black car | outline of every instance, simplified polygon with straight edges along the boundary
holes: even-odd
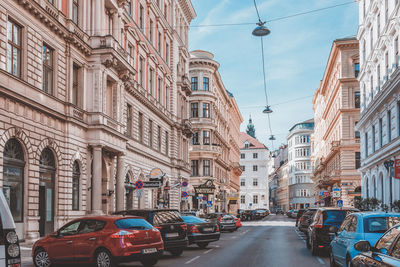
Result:
[[[228,231],[232,232],[236,230],[237,230],[236,225],[235,219],[233,216],[229,215],[225,215],[217,220],[220,222],[218,223],[221,230],[222,231]]]
[[[400,223],[387,231],[376,243],[372,248],[371,245],[368,241],[361,241],[357,242],[354,246],[355,249],[361,252],[360,254],[353,258],[351,262],[351,266],[358,267],[387,267],[400,266]]]
[[[300,219],[306,210],[304,209],[299,209],[296,216],[296,226],[298,226],[299,219]]]
[[[210,242],[214,242],[219,240],[220,236],[220,232],[218,224],[213,222],[208,222],[200,218],[193,216],[182,216],[188,228],[188,235],[189,245],[193,244],[197,244],[201,248],[206,248]]]
[[[183,251],[188,245],[187,226],[184,221],[178,210],[172,209],[165,209],[161,210],[155,209],[148,209],[144,210],[128,210],[117,212],[114,214],[137,216],[142,217],[159,230],[161,233],[162,238],[164,242],[164,250],[169,251],[172,255],[177,256],[181,255]]]
[[[312,255],[317,255],[321,249],[325,249],[325,250],[330,248],[330,244],[332,240],[332,235],[329,229],[331,227],[335,227],[339,228],[341,224],[347,215],[351,213],[359,211],[358,209],[350,208],[330,208],[319,208],[314,216],[312,223],[309,225],[306,240],[307,248],[311,249]]]
[[[298,229],[302,232],[307,233],[308,226],[310,225],[315,214],[317,210],[317,208],[311,208],[307,210],[306,210],[300,218],[298,224]]]

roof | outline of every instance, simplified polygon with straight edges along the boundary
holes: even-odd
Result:
[[[245,149],[245,143],[247,140],[250,144],[249,149],[268,149],[267,147],[255,138],[252,137],[246,133],[242,132],[240,134],[240,149]]]

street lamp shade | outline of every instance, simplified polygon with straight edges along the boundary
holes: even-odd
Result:
[[[253,30],[252,34],[255,36],[261,37],[266,36],[270,34],[270,30],[265,26],[264,27],[265,22],[259,22],[258,24],[257,22],[257,27]]]
[[[273,112],[269,105],[267,105],[263,111],[264,114],[268,114]]]
[[[269,138],[269,140],[273,141],[277,139],[273,136],[275,135],[271,135]]]

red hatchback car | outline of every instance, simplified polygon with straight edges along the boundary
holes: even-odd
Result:
[[[62,227],[56,232],[37,241],[34,245],[32,251],[33,261],[36,267],[48,267],[56,263],[93,263],[99,267],[112,267],[121,262],[140,261],[145,266],[152,266],[156,264],[163,251],[164,247],[160,232],[145,220],[141,217],[127,216],[129,217],[115,216],[100,216],[96,217],[86,217],[74,220]]]

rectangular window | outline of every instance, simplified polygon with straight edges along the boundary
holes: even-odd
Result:
[[[192,160],[191,163],[191,170],[192,176],[199,176],[199,161],[197,160]]]
[[[167,130],[165,133],[165,138],[166,138],[165,142],[165,146],[166,152],[165,150],[166,155],[169,155],[169,134]]]
[[[241,198],[241,204],[245,204],[245,195],[242,195]]]
[[[21,47],[22,49],[21,42],[21,27],[18,25],[13,21],[9,20],[7,26],[7,36],[8,40],[7,47],[7,71],[11,74],[15,76],[20,77],[21,75]]]
[[[43,60],[42,59],[43,65],[42,90],[48,94],[52,94],[53,76],[53,49],[49,48],[46,44],[43,44],[42,50],[42,54]]]
[[[154,95],[154,71],[151,67],[149,73],[149,93],[152,95]]]
[[[205,77],[203,79],[203,91],[209,91],[209,78]]]
[[[210,131],[203,131],[203,144],[206,145],[210,145]]]
[[[114,118],[114,82],[107,80],[107,91],[106,108],[106,113],[109,117]]]
[[[241,159],[245,159],[245,153],[241,153]]]
[[[149,139],[148,144],[151,149],[153,146],[153,122],[154,121],[150,120],[148,122],[149,126],[148,124],[148,137]]]
[[[158,50],[159,54],[161,54],[162,44],[162,35],[160,31],[158,34]]]
[[[365,141],[364,145],[365,143],[364,149],[365,157],[368,157],[368,133],[365,133]]]
[[[253,198],[253,204],[258,204],[258,195],[254,195]]]
[[[389,144],[392,140],[392,131],[391,116],[391,110],[388,110],[387,115],[387,126],[388,138],[388,142]]]
[[[355,133],[355,137],[356,139],[360,139],[360,132],[356,130]],[[356,126],[358,122],[356,122],[355,124],[355,128]]]
[[[372,153],[376,152],[375,151],[376,137],[375,130],[375,126],[372,126]]]
[[[394,60],[396,69],[398,67],[399,53],[399,49],[398,45],[399,47],[398,37],[397,37],[394,42],[394,53],[395,58]]]
[[[257,165],[253,165],[253,171],[258,171],[258,166]]]
[[[162,135],[161,126],[158,126],[158,131],[157,135],[158,139],[157,141],[158,145],[158,151],[162,152],[161,151],[162,143]]]
[[[193,91],[197,91],[198,89],[198,77],[192,77],[191,80],[191,88]]]
[[[141,31],[143,32],[144,28],[144,9],[142,5],[140,4],[139,20],[139,26]]]
[[[141,86],[143,87],[144,83],[143,85],[144,79],[144,60],[141,56],[139,59],[139,73],[138,77],[139,81],[138,81]]]
[[[79,79],[80,68],[78,65],[74,64],[73,63],[72,84],[72,93],[71,97],[72,103],[73,104],[77,106],[80,106],[81,104],[79,100],[80,100],[80,96]]]
[[[244,187],[245,185],[245,179],[241,179],[241,184],[239,185]]]
[[[258,153],[253,153],[253,159],[257,159],[258,157]]]
[[[160,78],[158,78],[157,91],[157,98],[158,102],[161,102],[161,97],[162,91],[161,93],[162,83],[162,79]]]
[[[360,92],[355,92],[354,95],[354,100],[355,108],[360,108]]]
[[[199,132],[197,131],[193,133],[192,140],[192,145],[199,145]]]
[[[166,49],[165,53],[166,57],[165,57],[167,65],[169,66],[169,45],[170,44],[166,43]]]
[[[254,187],[258,186],[258,179],[254,178],[253,181],[253,185]]]
[[[149,39],[152,44],[153,44],[153,34],[154,36],[153,32],[153,30],[154,24],[153,26],[153,22],[150,18],[149,29]]]
[[[203,176],[211,176],[210,169],[210,160],[203,160]]]
[[[354,66],[354,74],[356,78],[358,77],[360,70],[360,64],[359,63],[355,63]]]
[[[191,103],[191,112],[190,114],[191,118],[197,118],[199,114],[198,113],[198,103]]]
[[[359,169],[361,166],[361,159],[360,152],[355,152],[355,165],[356,169]]]
[[[166,86],[165,91],[165,106],[168,111],[169,108],[169,88],[170,87]]]
[[[132,118],[132,106],[129,104],[127,104],[127,115],[126,119],[127,134],[130,138],[132,135],[132,125],[133,127]]]
[[[78,24],[78,17],[79,5],[78,0],[73,0],[72,7],[72,19],[75,24]]]
[[[210,104],[208,103],[203,103],[203,118],[210,118]]]
[[[379,137],[378,144],[379,148],[381,148],[383,145],[383,130],[382,119],[383,118],[379,119],[378,128],[379,126],[379,134],[378,139]]]
[[[245,166],[243,164],[241,167],[242,172],[245,172]]]
[[[128,1],[127,2],[126,8],[129,15],[132,16],[132,4],[130,0]]]
[[[143,114],[141,113],[139,113],[138,120],[138,139],[140,143],[143,143]]]

